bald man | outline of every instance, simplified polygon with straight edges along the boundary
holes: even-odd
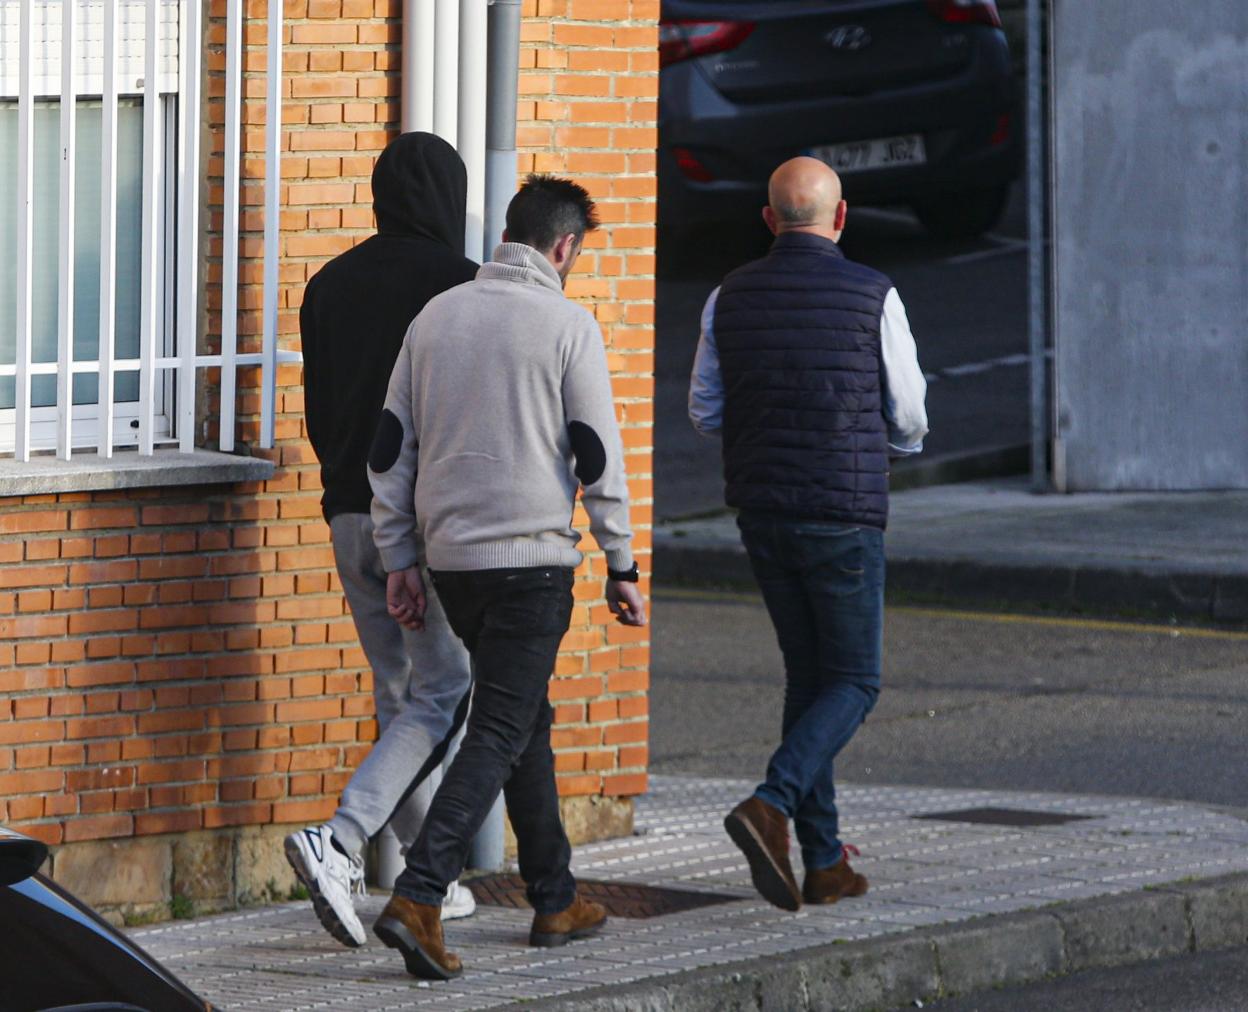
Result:
[[[845,258],[838,245],[848,212],[838,176],[823,162],[801,156],[778,166],[771,178],[764,220],[776,238],[767,256],[731,272],[705,302],[689,400],[690,420],[703,435],[722,434],[727,504],[739,511],[738,526],[780,643],[786,675],[781,744],[770,759],[764,782],[725,818],[725,829],[748,859],[754,885],[769,902],[788,911],[866,893],[868,880],[850,867],[839,832],[832,764],[876,702],[880,686],[884,572],[883,535],[887,520],[889,459],[920,452],[927,429],[924,380],[904,308],[889,279]],[[788,824],[792,819],[806,872],[800,891],[789,857]]]

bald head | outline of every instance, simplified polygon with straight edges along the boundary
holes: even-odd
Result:
[[[768,194],[769,205],[763,213],[768,225],[775,233],[801,229],[837,239],[843,229],[845,208],[840,180],[836,172],[823,162],[811,157],[802,156],[791,159],[781,164],[770,177]]]

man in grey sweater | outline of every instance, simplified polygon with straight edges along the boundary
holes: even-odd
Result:
[[[409,628],[422,627],[426,600],[417,554],[422,538],[429,570],[453,631],[464,641],[474,661],[473,703],[464,740],[435,797],[375,933],[403,954],[408,972],[430,980],[460,975],[462,962],[444,946],[439,911],[445,891],[461,872],[470,843],[501,787],[518,844],[519,865],[535,915],[529,944],[559,945],[597,930],[606,919],[602,907],[579,897],[569,867],[571,851],[561,823],[550,742],[551,712],[546,687],[572,613],[574,572],[582,557],[571,521],[578,488],[609,571],[604,595],[612,612],[626,625],[644,625],[645,611],[630,546],[627,481],[602,337],[591,313],[562,296],[563,283],[578,257],[585,233],[597,226],[594,206],[584,189],[567,180],[531,175],[509,206],[503,242],[471,282],[433,298],[410,327],[394,369],[369,462],[375,540],[388,576],[390,615]]]

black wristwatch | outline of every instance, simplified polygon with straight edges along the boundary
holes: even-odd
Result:
[[[626,570],[615,570],[608,567],[608,578],[613,581],[635,583],[639,582],[639,569],[635,560],[630,569]]]

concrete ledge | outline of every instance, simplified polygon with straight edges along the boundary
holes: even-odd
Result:
[[[1237,574],[1166,571],[1160,567],[1112,566],[1097,563],[1038,565],[966,559],[910,558],[889,558],[887,589],[891,597],[950,604],[1035,607],[1050,611],[1167,619],[1173,618],[1225,624],[1248,623],[1248,578]]]
[[[692,546],[686,547],[669,541],[655,545],[652,555],[652,575],[655,586],[679,586],[713,588],[757,588],[746,554],[743,549]]]
[[[1188,915],[1193,934],[1193,945],[1196,952],[1236,946],[1248,946],[1248,877],[1232,875],[1172,887],[1188,902]]]
[[[188,453],[162,448],[149,457],[127,450],[118,451],[110,460],[94,454],[78,454],[68,462],[52,456],[37,456],[28,462],[0,459],[0,498],[46,494],[168,486],[222,484],[268,480],[276,469],[270,460],[198,449]]]
[[[297,895],[297,881],[284,855],[283,841],[292,826],[270,825],[105,840],[81,841],[53,846],[43,871],[115,925],[144,924],[258,904],[288,900]]]
[[[1069,908],[1054,908],[1053,915],[1062,926],[1068,972],[1146,961],[1193,951],[1192,934],[1185,898],[1180,894],[1160,890],[1140,892],[1102,899],[1093,904],[1076,904]]]
[[[909,489],[1007,476],[1027,474],[1031,465],[1029,444],[1002,446],[929,456],[921,455],[896,462],[892,467],[889,485],[892,493]]]
[[[1025,564],[974,559],[888,557],[886,591],[890,601],[971,606],[1036,608],[1051,612],[1185,620],[1222,624],[1248,624],[1248,576],[1198,572],[1165,572],[1155,569],[1097,564]],[[659,586],[754,589],[756,585],[745,552],[738,547],[684,546],[674,537],[657,543],[653,556],[654,582]]]
[[[832,944],[779,956],[687,972],[635,985],[593,989],[525,1005],[546,1012],[773,1012],[824,1012],[828,1010],[892,1007],[998,987],[1024,984],[1093,967],[1123,965],[1194,951],[1248,943],[1248,875],[1233,875],[1058,905],[1052,907],[845,944]]]
[[[1013,982],[1042,979],[1068,970],[1061,924],[1055,919],[1026,914],[994,918],[936,936],[934,940],[943,991],[960,994],[975,990],[1006,985]]]

